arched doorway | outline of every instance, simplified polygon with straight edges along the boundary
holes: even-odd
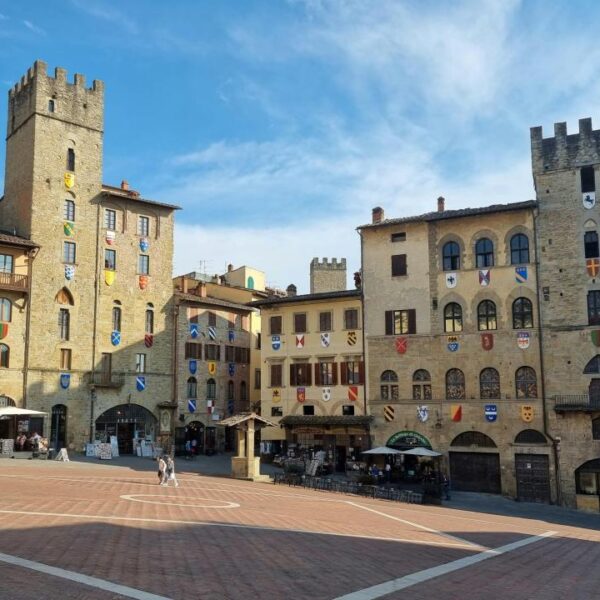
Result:
[[[189,440],[191,444],[193,455],[204,454],[204,438],[205,428],[204,424],[199,421],[192,421],[186,426],[185,439],[186,443]]]
[[[52,406],[50,443],[57,453],[62,448],[66,448],[66,438],[67,416],[67,407],[62,404]]]
[[[515,472],[517,487],[517,499],[521,501],[544,503],[550,503],[551,499],[550,482],[550,463],[549,454],[541,453],[525,453],[515,452]],[[538,446],[542,448],[548,445],[548,441],[545,435],[539,431],[532,429],[525,429],[517,434],[514,441],[515,446],[520,445],[532,447]]]
[[[98,417],[95,424],[96,430],[96,439],[109,442],[111,436],[116,436],[120,454],[133,454],[133,438],[141,439],[146,438],[155,439],[157,419],[148,409],[136,404],[124,404],[112,408],[106,411]]]
[[[501,482],[499,453],[492,451],[497,447],[492,438],[478,431],[466,431],[455,437],[451,444],[451,449],[449,456],[451,483],[453,489],[461,491],[468,491],[499,494],[501,490]]]
[[[15,426],[15,418],[6,418],[4,419],[0,419],[0,439],[6,439],[15,438],[17,433]],[[11,398],[4,395],[0,395],[0,408],[15,407],[16,405],[15,401]],[[27,430],[24,431],[27,433]]]
[[[575,472],[576,484],[576,493],[581,495],[600,496],[600,458],[598,459],[590,460],[578,467]]]

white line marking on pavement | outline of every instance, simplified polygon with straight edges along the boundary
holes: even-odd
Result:
[[[184,500],[187,498],[183,498],[171,496],[166,496],[158,494],[133,494],[131,495],[121,495],[120,498],[126,500],[143,503],[167,506],[171,506],[190,507],[204,509],[221,509],[238,508],[241,506],[234,502],[222,500],[220,505],[205,505],[197,503],[192,504],[169,502],[165,501],[171,498],[175,500],[181,499]],[[158,501],[139,499],[147,497],[158,497],[163,499],[163,501]],[[213,502],[216,500],[205,498],[192,498],[192,500],[205,500],[209,502]]]
[[[292,533],[361,539],[415,544],[420,545],[463,548],[472,550],[472,546],[464,543],[436,542],[398,538],[323,531],[279,528],[275,527],[216,522],[132,517],[123,517],[107,515],[89,515],[32,511],[0,510],[0,514],[16,514],[30,516],[37,516],[106,521],[117,521],[166,524],[181,524],[185,525],[257,530],[262,531],[274,531],[288,533]]]
[[[552,536],[558,532],[548,531],[540,535],[533,536],[493,549],[487,550],[481,553],[466,557],[402,577],[339,597],[333,600],[373,600],[435,578],[509,552]]]
[[[376,514],[411,526],[451,540],[466,545],[470,546],[474,549],[484,550],[486,547],[452,535],[417,523],[397,517],[351,501],[346,501],[346,503],[350,505]]]
[[[95,588],[104,590],[130,598],[138,600],[171,600],[167,597],[157,595],[132,588],[94,577],[89,576],[60,568],[54,567],[41,563],[6,554],[0,553],[0,561],[60,578],[68,580]]]

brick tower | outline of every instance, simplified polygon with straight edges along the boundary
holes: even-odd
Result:
[[[312,259],[310,266],[310,293],[317,293],[338,291],[342,291],[346,289],[346,259],[342,258],[339,263],[335,257],[328,261],[327,257],[321,261],[316,257]]]

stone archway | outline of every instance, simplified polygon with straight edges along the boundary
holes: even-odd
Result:
[[[149,438],[156,442],[157,424],[157,419],[149,410],[142,406],[135,404],[124,404],[110,408],[99,416],[95,421],[96,439],[109,442],[111,436],[115,436],[118,442],[120,454],[132,454],[134,450],[133,438]]]

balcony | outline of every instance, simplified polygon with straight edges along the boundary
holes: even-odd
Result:
[[[5,290],[21,292],[27,293],[28,289],[28,276],[26,275],[11,273],[0,272],[0,290]]]
[[[124,385],[125,379],[123,374],[111,372],[88,372],[87,374],[88,385],[98,388],[120,388]]]
[[[559,395],[553,396],[555,412],[587,412],[600,411],[600,394],[594,394],[590,397],[587,393],[580,395]]]

